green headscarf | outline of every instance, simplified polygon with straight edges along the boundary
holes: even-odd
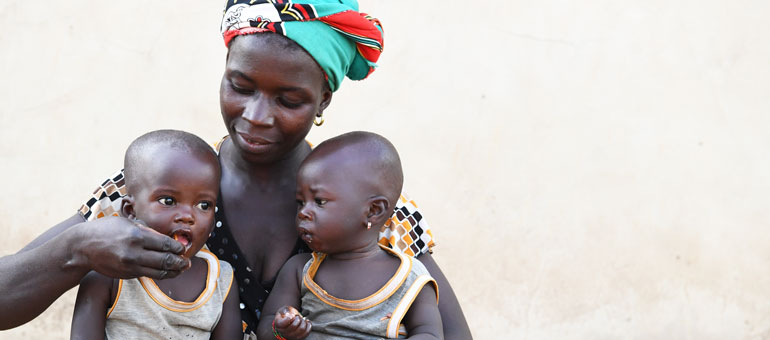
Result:
[[[383,47],[383,35],[381,26],[378,20],[358,11],[358,3],[354,0],[299,0],[295,1],[267,0],[228,0],[222,22],[221,30],[227,47],[234,36],[268,32],[281,34],[294,41],[306,50],[322,68],[332,91],[336,91],[345,76],[353,80],[365,79],[373,71]]]

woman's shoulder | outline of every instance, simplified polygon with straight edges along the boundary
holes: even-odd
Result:
[[[81,206],[78,212],[86,221],[94,220],[98,218],[109,216],[118,216],[120,209],[120,203],[123,197],[127,194],[123,169],[114,173],[95,189],[88,198]]]
[[[417,257],[422,254],[431,252],[435,244],[433,233],[424,216],[418,207],[416,202],[408,197],[406,193],[402,193],[395,206],[394,213],[389,221],[385,224],[380,232],[380,236],[379,243],[383,245],[388,246],[394,250],[413,257]]]

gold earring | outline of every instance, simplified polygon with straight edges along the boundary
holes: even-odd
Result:
[[[372,225],[371,221],[370,223],[369,221],[367,224],[367,230],[370,229],[371,229]]]
[[[320,126],[324,123],[325,119],[323,117],[323,113],[318,113],[320,114],[315,117],[319,118],[320,118],[320,121],[316,120],[316,118],[314,118],[314,122],[313,120],[314,125],[319,126]]]

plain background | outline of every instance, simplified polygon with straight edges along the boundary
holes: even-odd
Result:
[[[383,20],[386,36],[380,67],[367,81],[345,81],[334,97],[323,126],[313,128],[308,140],[317,142],[350,130],[373,130],[393,140],[404,161],[407,191],[423,210],[438,240],[434,255],[455,288],[476,339],[770,339],[770,27],[770,4],[766,1],[499,1],[483,2],[453,1],[363,1],[361,9]],[[226,51],[218,31],[222,1],[35,1],[7,0],[0,2],[0,222],[3,232],[0,255],[12,254],[52,225],[73,214],[95,186],[121,166],[123,152],[130,141],[144,132],[164,128],[185,129],[214,142],[226,133],[219,114],[218,92]],[[0,339],[67,339],[75,293],[73,289],[33,322],[0,335]]]

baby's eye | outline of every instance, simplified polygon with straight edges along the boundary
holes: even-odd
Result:
[[[175,199],[171,197],[160,197],[162,198],[158,199],[158,202],[163,205],[169,205],[167,206],[173,205],[176,203]]]
[[[210,209],[212,205],[211,202],[203,201],[205,202],[201,202],[196,205],[198,208],[204,211],[206,211]]]
[[[305,206],[304,205],[304,201],[299,199],[297,199],[296,202],[299,207]]]
[[[315,203],[320,206],[322,206],[328,202],[326,199],[319,198],[315,198]]]

